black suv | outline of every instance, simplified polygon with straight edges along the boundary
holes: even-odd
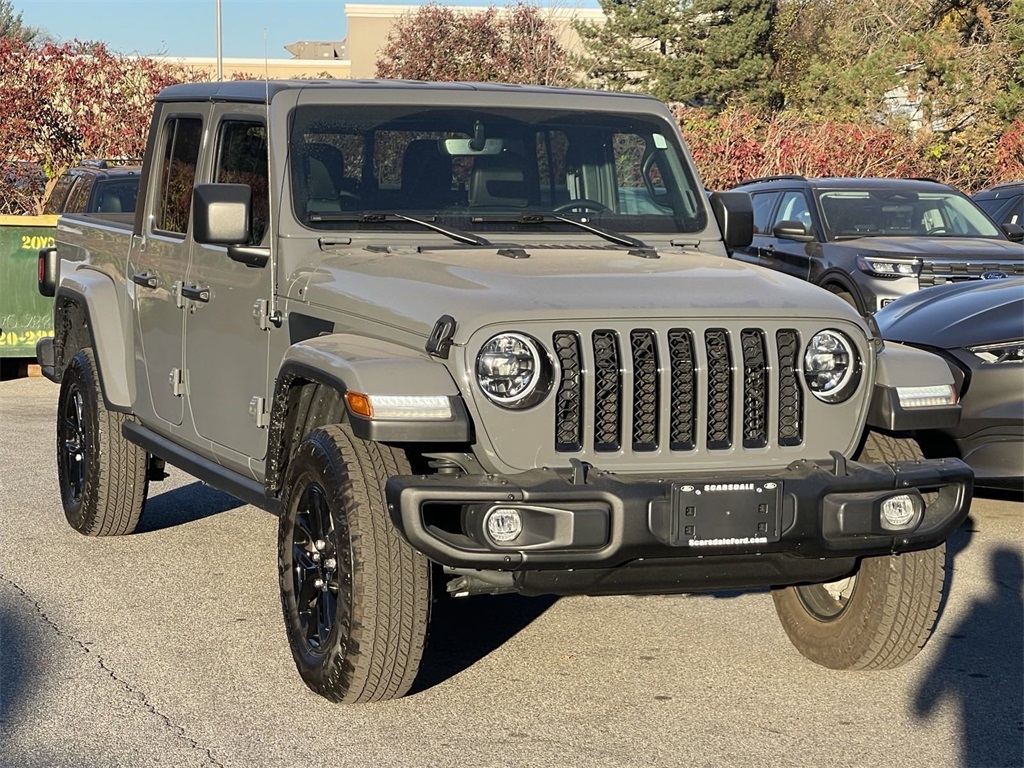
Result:
[[[971,199],[951,187],[931,180],[872,178],[807,178],[800,176],[774,176],[745,181],[734,188],[751,194],[754,213],[754,235],[752,245],[732,251],[731,257],[775,269],[819,285],[844,298],[863,314],[873,313],[896,298],[927,286],[972,279],[1024,275],[1024,229],[1015,223],[998,228]]]
[[[1024,181],[1018,181],[998,185],[974,194],[972,198],[997,224],[1004,225],[1009,224],[1024,225]]]
[[[98,213],[113,214],[134,212],[138,193],[141,165],[139,160],[87,160],[82,161],[79,165],[64,172],[57,181],[44,207],[44,214],[79,213]]]

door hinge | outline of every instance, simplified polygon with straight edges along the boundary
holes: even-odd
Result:
[[[280,328],[282,324],[282,319],[280,311],[269,312],[269,302],[265,299],[258,299],[254,304],[252,313],[257,322],[258,326],[262,330],[268,330],[272,326],[276,328]]]
[[[182,292],[183,285],[183,281],[174,281],[172,288],[172,294],[174,298],[176,307],[182,309],[186,306],[187,302]]]
[[[250,401],[249,410],[250,415],[253,416],[255,423],[258,428],[264,428],[268,426],[269,422],[269,414],[265,408],[265,400],[263,397],[255,396]]]
[[[181,397],[186,392],[185,383],[184,370],[177,368],[172,368],[169,377],[169,384],[172,390],[172,394],[176,397]]]

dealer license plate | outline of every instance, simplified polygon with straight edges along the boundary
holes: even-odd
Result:
[[[747,547],[778,541],[780,537],[780,517],[782,493],[782,482],[742,482],[694,484],[674,484],[672,490],[672,508],[671,541],[672,545],[713,550],[718,548]]]

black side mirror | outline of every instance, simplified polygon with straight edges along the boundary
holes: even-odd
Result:
[[[788,239],[801,242],[808,242],[813,241],[814,237],[802,222],[794,220],[785,220],[780,222],[773,228],[772,233],[774,237],[781,239]]]
[[[1024,227],[1015,223],[1007,223],[1002,225],[1002,229],[1008,239],[1014,242],[1024,242]]]
[[[711,207],[723,236],[726,247],[730,249],[745,247],[751,244],[753,237],[753,216],[752,201],[749,193],[736,191],[714,192],[710,198]]]
[[[243,245],[248,243],[250,238],[251,206],[251,189],[248,185],[219,183],[220,184],[201,184],[194,187],[192,203],[192,217],[194,238],[197,243],[209,245]]]
[[[49,247],[38,250],[37,261],[37,285],[38,291],[42,296],[51,297],[55,295],[58,261],[56,247]]]

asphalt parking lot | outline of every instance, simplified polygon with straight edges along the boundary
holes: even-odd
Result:
[[[485,597],[441,603],[417,692],[401,701],[356,707],[333,706],[308,691],[297,677],[285,640],[276,585],[276,520],[173,470],[171,480],[154,485],[139,533],[117,539],[88,539],[71,530],[63,519],[55,480],[53,421],[58,387],[42,379],[17,379],[0,385],[0,766],[587,766],[1024,766],[1024,501],[991,495],[976,499],[971,517],[950,543],[951,587],[937,632],[913,663],[890,672],[840,673],[814,666],[789,646],[766,591],[673,597],[545,598]]]

